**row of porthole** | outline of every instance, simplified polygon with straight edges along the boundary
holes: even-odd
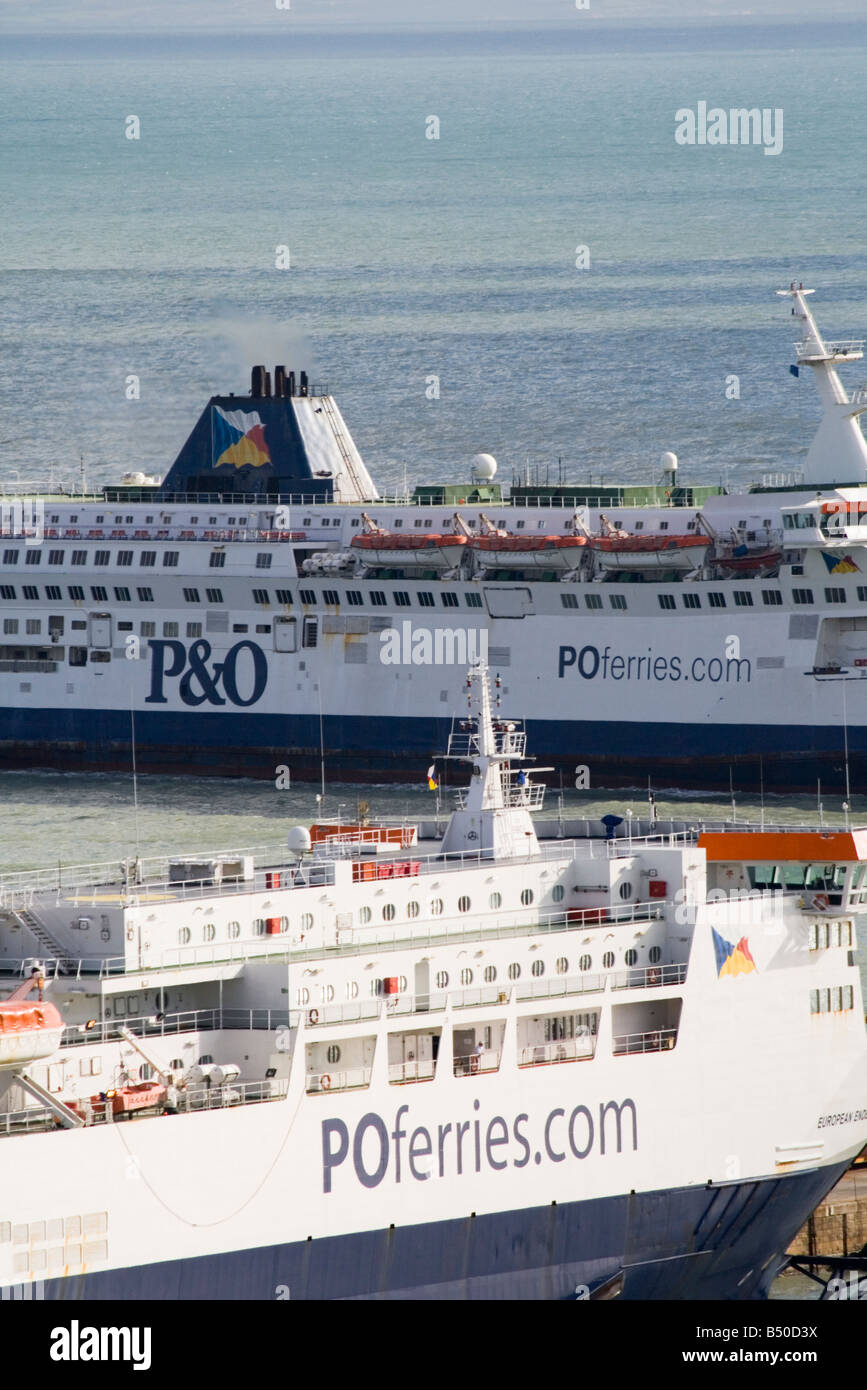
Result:
[[[491,984],[497,981],[497,966],[490,965],[485,967],[482,973],[484,982]],[[578,959],[578,969],[582,974],[592,970],[592,956],[585,954]],[[442,990],[448,987],[450,977],[447,971],[439,971],[435,978],[437,988]],[[531,964],[531,974],[538,978],[545,974],[545,962],[538,958]],[[518,980],[522,973],[520,963],[514,962],[507,967],[507,975],[510,980]],[[474,971],[467,967],[460,971],[460,983],[465,986],[473,984]],[[555,972],[564,975],[568,973],[569,965],[567,958],[561,957],[555,961]],[[638,956],[636,951],[631,948],[625,952],[624,960],[627,967],[637,965]],[[613,952],[608,951],[603,954],[602,961],[603,968],[610,969],[614,967],[616,958]],[[661,947],[651,947],[649,953],[650,963],[657,963],[661,957]]]
[[[216,940],[217,929],[214,923],[205,923],[202,928],[202,938],[206,943]],[[268,919],[259,918],[253,920],[252,929],[255,935],[266,935],[268,926]],[[241,924],[235,920],[227,924],[227,936],[231,941],[241,937]],[[302,932],[310,931],[314,921],[313,914],[305,913],[300,916],[299,926]],[[191,942],[192,930],[188,927],[180,927],[178,934],[179,944],[186,945]],[[278,919],[279,923],[279,934],[286,934],[289,930],[289,918],[284,916]]]
[[[443,915],[444,910],[444,901],[438,897],[429,901],[428,907],[431,916]],[[416,918],[420,915],[421,907],[417,901],[411,901],[406,904],[405,915],[409,918]],[[396,912],[395,904],[387,903],[382,906],[382,916],[385,921],[395,920]],[[457,901],[458,911],[463,914],[469,912],[472,906],[471,899],[463,894]],[[489,895],[489,906],[493,911],[502,907],[502,895],[495,891]],[[359,909],[359,920],[361,924],[368,924],[372,918],[372,910],[368,905]],[[520,896],[521,905],[530,906],[534,901],[534,892],[530,889],[523,889]],[[557,884],[552,889],[552,901],[561,902],[565,894],[564,886]]]

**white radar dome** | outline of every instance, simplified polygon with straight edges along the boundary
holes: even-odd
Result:
[[[662,471],[666,473],[673,473],[677,471],[678,465],[677,455],[670,451],[666,451],[662,453],[660,462],[661,462]]]
[[[477,481],[491,481],[495,477],[498,465],[494,457],[486,453],[479,453],[472,458],[472,469],[473,479]]]
[[[312,842],[309,830],[303,826],[293,826],[288,833],[287,841],[289,850],[298,854],[302,854],[310,851]]]

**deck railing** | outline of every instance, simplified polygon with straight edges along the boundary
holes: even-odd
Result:
[[[562,1040],[545,1044],[532,1045],[522,1048],[519,1057],[519,1066],[523,1067],[554,1064],[579,1060],[592,1059],[595,1053],[596,1038],[592,1034],[588,1036]]]
[[[656,1052],[674,1049],[677,1035],[677,1029],[663,1029],[624,1035],[613,1036],[613,1052],[614,1056],[623,1055],[630,1055],[635,1053]]]

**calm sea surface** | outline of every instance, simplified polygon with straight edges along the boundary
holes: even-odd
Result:
[[[867,124],[866,25],[610,31],[563,35],[304,38],[303,42],[155,39],[135,49],[86,40],[8,42],[0,87],[0,162],[4,186],[0,261],[0,478],[76,480],[83,459],[89,484],[109,483],[131,468],[164,473],[210,393],[243,389],[251,363],[285,361],[330,384],[376,481],[384,491],[441,477],[461,480],[475,451],[495,454],[503,481],[528,465],[568,477],[643,481],[655,475],[660,451],[675,450],[684,480],[746,484],[768,471],[799,466],[817,417],[810,382],[787,374],[793,330],[773,292],[794,277],[816,286],[815,312],[835,336],[857,336],[867,329],[867,186],[858,173],[859,136]],[[137,815],[130,777],[19,773],[0,776],[0,869],[110,859],[128,855],[283,843],[288,825],[317,817],[314,787],[283,791],[262,783],[140,778]],[[784,148],[775,158],[754,147],[685,148],[674,143],[675,111],[704,99],[711,106],[783,109]],[[360,796],[379,814],[413,816],[432,807],[423,789],[327,787],[325,812],[353,815]],[[565,792],[565,815],[647,810],[643,795]],[[700,802],[657,793],[658,812],[686,819],[726,814],[727,799]],[[812,818],[813,801],[767,801],[769,820]],[[840,796],[826,796],[825,822],[841,823]],[[140,378],[140,400],[124,398],[129,374]],[[141,139],[124,138],[128,116],[140,118]],[[289,246],[290,268],[275,269],[276,247]],[[759,818],[756,800],[741,799],[737,814]],[[779,1297],[805,1296],[791,1280],[775,1290]],[[589,269],[575,268],[577,247],[589,247]],[[439,118],[439,140],[426,139],[430,116]],[[725,396],[734,373],[740,395]]]

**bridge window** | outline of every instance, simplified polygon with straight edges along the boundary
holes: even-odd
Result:
[[[167,568],[178,567],[179,552],[175,551],[164,551],[162,557],[162,565]]]
[[[254,603],[265,606],[269,605],[270,601],[269,592],[264,589],[253,589],[252,594]]]
[[[256,557],[256,568],[261,569],[266,569],[271,567],[273,557],[271,553],[266,552],[264,553],[258,553]]]
[[[567,609],[578,609],[578,595],[571,593],[561,593],[561,606]]]
[[[419,603],[421,607],[434,607],[434,597],[431,592],[421,591],[418,594]]]
[[[137,592],[138,600],[141,602],[154,602],[152,589],[148,587],[138,587]]]
[[[410,605],[410,596],[408,592],[402,591],[396,591],[393,596],[395,601],[396,606],[406,607]]]
[[[225,567],[225,562],[226,556],[224,551],[213,551],[209,557],[209,567],[214,568],[221,568]]]
[[[778,590],[762,590],[763,603],[767,606],[782,606],[782,593]]]
[[[130,602],[131,600],[130,590],[126,587],[120,586],[122,587],[114,587],[114,593],[115,601],[120,602]],[[49,592],[48,597],[53,597]],[[57,597],[60,596],[58,591]]]
[[[682,594],[683,604],[684,608],[691,609],[697,609],[701,607],[701,599],[699,594],[690,592]]]
[[[72,564],[81,566],[86,564],[87,560],[87,554],[86,550],[72,550],[71,560]],[[17,552],[14,552],[16,556],[17,559]]]
[[[449,591],[445,591],[441,593],[441,602],[444,607],[457,607],[459,604],[459,599],[457,594]]]
[[[482,595],[476,592],[469,592],[465,594],[465,602],[468,607],[477,608],[482,608]]]
[[[626,610],[627,606],[627,600],[624,595],[614,594],[610,596],[610,605],[613,610]]]
[[[841,587],[826,587],[824,592],[827,603],[845,603],[845,590]]]
[[[199,590],[195,588],[183,588],[183,595],[186,602],[198,604],[200,600]]]
[[[140,567],[154,567],[156,560],[156,552],[152,551],[144,551],[140,553]],[[73,554],[73,563],[74,561],[75,551]]]
[[[710,592],[708,595],[709,605],[713,608],[726,608],[726,597],[724,593],[718,592]]]
[[[753,606],[753,598],[752,593],[745,591],[735,591],[734,596],[735,606],[739,606],[744,607],[749,606]]]

